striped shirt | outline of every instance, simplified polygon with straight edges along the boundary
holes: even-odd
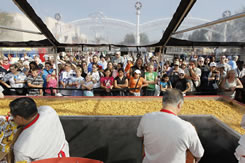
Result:
[[[31,83],[30,84],[38,86],[39,85],[43,84],[43,80],[41,76],[38,75],[35,79],[32,75],[29,75],[27,78],[27,83]],[[28,94],[33,96],[37,96],[40,95],[40,89],[29,89],[29,93]]]

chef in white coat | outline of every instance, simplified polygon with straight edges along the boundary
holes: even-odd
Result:
[[[34,100],[28,97],[22,97],[14,100],[9,104],[10,108],[10,112],[13,117],[14,121],[20,126],[21,126],[23,130],[16,141],[13,148],[15,160],[16,163],[28,163],[33,161],[45,159],[49,158],[62,157],[69,157],[69,147],[67,142],[65,138],[65,134],[61,123],[59,117],[54,109],[49,106],[40,106],[38,109]]]
[[[245,135],[242,135],[240,138],[239,142],[238,142],[239,144],[237,148],[236,147],[235,155],[239,163],[245,163]],[[245,114],[242,119],[241,125],[245,130]]]

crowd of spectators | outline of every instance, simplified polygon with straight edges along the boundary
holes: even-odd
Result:
[[[13,61],[12,57],[8,57],[4,56],[0,58],[0,83],[3,88],[4,95],[12,95],[49,96],[53,95],[62,96],[157,96],[161,95],[168,89],[175,88],[181,90],[184,95],[203,94],[220,94],[235,98],[241,101],[244,94],[245,74],[244,61],[240,60],[238,56],[232,56],[220,55],[219,57],[211,56],[198,56],[194,55],[189,57],[181,56],[174,56],[172,60],[168,60],[164,55],[162,56],[152,53],[134,55],[131,53],[122,55],[119,51],[111,55],[100,52],[76,53],[67,53],[61,52],[57,59],[50,55],[45,57],[45,61],[41,61],[38,55],[31,58],[27,54],[17,60]]]

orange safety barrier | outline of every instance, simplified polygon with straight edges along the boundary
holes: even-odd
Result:
[[[103,163],[102,161],[89,159],[85,158],[73,157],[64,157],[62,158],[53,158],[41,160],[31,162],[33,163]]]

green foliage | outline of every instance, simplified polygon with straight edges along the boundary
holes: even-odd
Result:
[[[130,45],[135,45],[136,43],[135,35],[131,33],[132,34],[126,34],[124,38],[124,40],[125,41],[121,42],[121,44]],[[148,36],[144,33],[140,33],[140,43],[141,45],[145,45],[150,43]]]

